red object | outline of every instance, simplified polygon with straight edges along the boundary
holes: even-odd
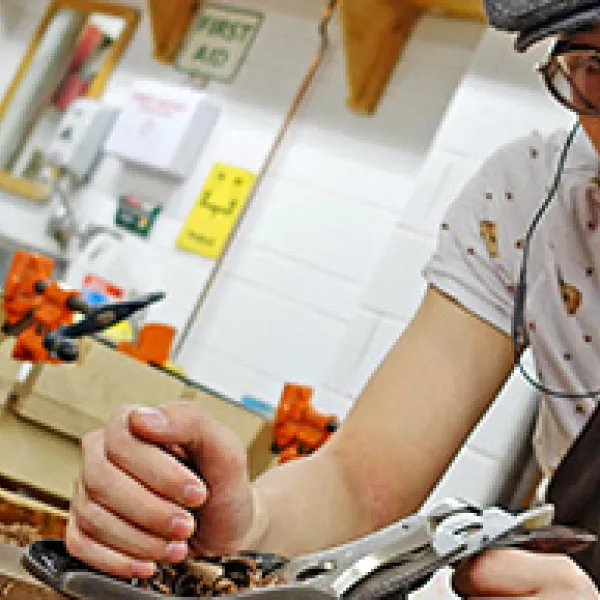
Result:
[[[101,293],[105,296],[112,300],[123,300],[125,296],[125,292],[124,289],[116,285],[111,282],[96,275],[90,274],[84,275],[83,284],[83,288],[88,288]]]
[[[280,402],[276,412],[273,427],[274,438],[272,447],[273,451],[279,454],[279,460],[280,464],[311,454],[324,444],[339,427],[339,421],[335,415],[322,414],[315,410],[311,403],[313,392],[312,388],[295,384],[287,383],[284,387]]]
[[[80,97],[85,96],[89,88],[89,82],[84,79],[77,73],[72,73],[66,77],[61,86],[56,93],[54,99],[54,104],[60,111],[66,111],[73,102]]]
[[[43,346],[45,333],[56,331],[60,326],[69,325],[72,321],[76,302],[82,296],[76,291],[64,289],[59,283],[50,280],[54,267],[54,260],[23,251],[17,251],[14,255],[8,275],[5,282],[3,303],[6,315],[5,330],[9,336],[14,328],[16,340],[12,355],[14,359],[31,362],[40,362],[59,363],[58,359],[52,358]]]
[[[147,364],[152,364],[161,366],[165,364],[169,357],[176,330],[174,327],[163,324],[146,324],[142,328],[138,337],[137,343],[123,342],[118,343],[117,348],[121,352]]]
[[[81,34],[80,38],[74,51],[72,60],[68,70],[70,72],[78,71],[100,47],[106,35],[97,27],[93,25],[87,25]]]
[[[88,91],[90,83],[89,77],[85,73],[85,65],[100,48],[105,38],[104,34],[100,29],[93,25],[88,25],[82,33],[74,50],[72,59],[62,83],[55,94],[53,102],[56,107],[65,112],[73,101],[86,95]]]

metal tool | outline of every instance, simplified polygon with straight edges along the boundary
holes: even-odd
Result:
[[[86,336],[90,336],[101,332],[127,319],[137,312],[156,302],[161,301],[166,295],[161,292],[156,292],[135,300],[104,305],[93,309],[81,305],[78,311],[86,314],[84,319],[71,325],[59,327],[57,330],[46,333],[43,339],[43,346],[51,356],[65,362],[71,362],[77,359],[78,353],[78,346],[76,340]]]
[[[0,333],[16,338],[12,355],[14,359],[34,363],[41,362],[54,363],[75,361],[78,356],[77,339],[98,333],[113,326],[165,297],[165,293],[153,293],[136,300],[106,305],[96,308],[88,306],[82,299],[80,292],[69,288],[52,279],[54,260],[25,251],[16,251],[5,283],[2,303],[6,318],[0,329]],[[86,315],[82,321],[72,324],[74,313]]]
[[[497,508],[480,509],[460,500],[449,499],[428,513],[413,515],[386,528],[350,543],[328,550],[288,560],[272,555],[260,555],[263,569],[280,575],[286,583],[259,588],[227,596],[231,600],[363,600],[406,599],[408,594],[420,588],[441,568],[455,566],[465,559],[473,557],[490,548],[517,547],[543,552],[575,553],[587,547],[596,540],[595,536],[582,531],[551,525],[554,507],[547,505],[516,515]],[[129,599],[165,600],[164,594],[135,587],[132,583],[112,578],[91,569],[83,563],[69,556],[63,542],[48,540],[33,544],[26,551],[23,561],[26,568],[38,578],[63,595],[80,600]]]

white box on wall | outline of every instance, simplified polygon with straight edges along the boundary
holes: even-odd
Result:
[[[47,159],[50,165],[66,167],[73,174],[83,181],[87,178],[92,170],[117,114],[117,110],[101,102],[87,98],[80,98],[75,101],[64,114],[47,151]]]
[[[190,175],[197,161],[198,156],[218,119],[219,109],[209,98],[207,94],[182,86],[147,80],[142,80],[135,83],[105,146],[106,152],[117,156],[127,162],[131,162],[143,167],[164,172],[174,177],[185,179]]]

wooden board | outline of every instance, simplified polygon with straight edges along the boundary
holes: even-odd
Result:
[[[237,403],[209,391],[191,387],[179,379],[159,370],[152,368],[96,342],[90,342],[82,365],[50,365],[37,368],[26,382],[18,387],[18,399],[13,406],[14,412],[31,424],[37,424],[78,442],[87,432],[103,427],[117,407],[124,404],[140,404],[150,406],[157,406],[180,400],[188,400],[198,402],[205,412],[230,428],[239,438],[247,449],[251,478],[255,477],[271,466],[273,459],[270,449],[272,438],[270,426],[261,415]]]
[[[0,477],[3,486],[8,485],[14,489],[24,489],[41,498],[46,498],[66,505],[72,494],[73,482],[79,471],[81,457],[79,444],[44,427],[25,421],[14,414],[4,406],[0,406]]]
[[[6,524],[23,523],[35,527],[42,538],[64,538],[68,519],[68,513],[34,499],[28,498],[0,488],[0,523]]]
[[[138,404],[158,406],[167,402],[181,399],[186,387],[181,381],[143,364],[132,358],[93,341],[90,345],[83,364],[47,365],[38,370],[29,383],[30,393],[22,395],[15,409],[19,415],[33,421],[52,428],[61,433],[79,439],[88,432],[103,426],[117,407],[124,404]]]
[[[8,486],[12,489],[23,489],[35,496],[58,506],[66,507],[72,495],[73,482],[79,473],[81,457],[80,446],[75,440],[57,433],[51,429],[23,419],[0,405],[0,480],[3,486]],[[271,426],[267,423],[263,424],[253,439],[248,432],[256,425],[255,416],[247,411],[236,411],[228,414],[227,408],[216,404],[212,397],[207,397],[203,405],[206,410],[227,424],[234,426],[240,436],[244,435],[247,440],[249,471],[252,480],[276,463],[276,458],[269,452],[272,439]],[[243,421],[250,415],[250,423]]]
[[[0,488],[0,523],[7,524],[20,523],[34,526],[42,538],[64,538],[68,518],[68,514],[44,503],[17,495]],[[23,567],[21,562],[23,550],[19,546],[0,543],[0,596],[5,600],[58,600],[60,597],[29,574]]]
[[[43,584],[26,572],[21,563],[22,550],[17,547],[4,544],[0,544],[0,595],[3,600],[64,600],[64,598]]]
[[[42,367],[26,386],[31,391],[22,395],[15,408],[20,416],[49,427],[79,440],[84,434],[105,424],[115,409],[124,404],[136,404],[156,406],[183,399],[198,401],[211,414],[234,429],[242,441],[247,445],[253,440],[264,423],[264,419],[257,413],[247,410],[242,406],[208,391],[191,388],[183,381],[164,372],[157,370],[97,342],[92,342],[82,365],[51,365]]]

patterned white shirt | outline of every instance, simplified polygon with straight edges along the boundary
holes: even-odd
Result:
[[[600,158],[586,134],[580,129],[569,152],[558,192],[534,234],[529,258],[525,322],[538,373],[533,373],[543,385],[553,390],[577,393],[600,390]],[[424,271],[427,281],[455,299],[468,310],[510,335],[516,285],[519,277],[525,233],[551,186],[568,132],[562,131],[547,138],[536,132],[499,149],[486,162],[449,209],[440,230],[437,250]],[[534,445],[541,468],[547,476],[556,468],[594,409],[595,400],[566,400],[543,395],[534,441]]]

